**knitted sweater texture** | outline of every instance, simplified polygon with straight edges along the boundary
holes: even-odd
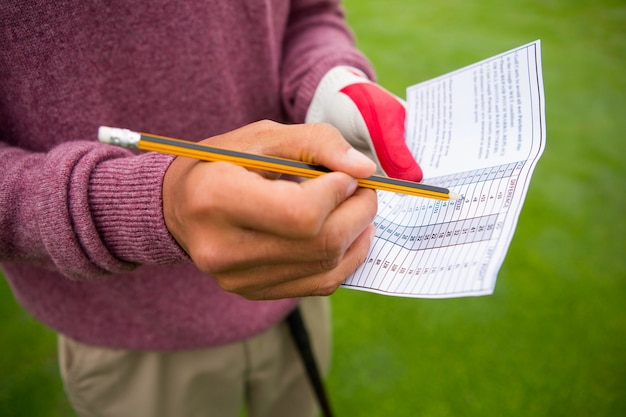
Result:
[[[175,350],[201,348],[240,340],[259,333],[283,318],[296,304],[298,300],[250,301],[221,290],[211,277],[199,272],[167,231],[162,215],[162,180],[173,157],[152,153],[135,153],[96,142],[97,126],[109,125],[197,141],[263,119],[302,123],[314,90],[324,73],[336,65],[352,65],[372,74],[368,62],[355,48],[338,1],[306,0],[281,0],[135,1],[7,0],[0,3],[0,264],[17,300],[36,318],[59,332],[83,342],[110,347],[147,350]]]

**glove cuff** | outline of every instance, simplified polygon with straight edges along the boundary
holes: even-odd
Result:
[[[307,112],[305,120],[306,123],[327,122],[327,117],[325,117],[325,113],[328,101],[335,94],[339,92],[347,86],[356,83],[371,82],[364,72],[356,68],[348,66],[337,66],[328,71],[321,80],[316,89],[312,100]]]
[[[389,176],[417,181],[422,180],[422,172],[406,145],[404,138],[405,122],[405,108],[404,101],[371,81],[360,71],[352,67],[340,66],[332,69],[324,76],[317,87],[305,119],[306,123],[322,122],[329,123],[337,128],[351,145],[374,161],[382,172]]]

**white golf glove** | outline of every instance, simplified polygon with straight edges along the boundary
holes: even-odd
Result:
[[[341,66],[332,69],[323,77],[315,92],[306,116],[306,123],[325,122],[334,125],[353,146],[373,159],[387,176],[414,181],[422,181],[422,170],[407,148],[404,138],[406,110],[404,101],[370,80],[359,70],[351,67]]]

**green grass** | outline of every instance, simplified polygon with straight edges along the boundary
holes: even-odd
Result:
[[[395,298],[342,289],[334,295],[334,358],[328,386],[337,416],[356,416],[611,416],[626,415],[626,221],[626,161],[626,4],[621,1],[492,0],[470,1],[347,0],[345,5],[359,45],[375,63],[381,84],[403,96],[405,87],[537,39],[542,39],[544,84],[546,98],[547,148],[535,172],[516,233],[498,279],[494,296],[448,300],[423,300]],[[0,284],[0,411],[7,416],[71,416],[57,376],[54,334],[35,322],[16,306],[5,284]]]
[[[488,297],[447,300],[404,300],[341,289],[334,297],[335,323],[335,358],[328,384],[339,416],[613,416],[626,414],[626,278],[625,244],[626,182],[626,96],[626,3],[615,1],[453,1],[428,2],[348,0],[345,5],[358,42],[377,67],[380,83],[402,96],[406,86],[428,79],[537,39],[542,39],[544,81],[547,111],[547,148],[537,167],[512,245],[499,275],[495,295]]]
[[[56,336],[52,331],[35,321],[16,304],[5,281],[2,277],[0,284],[0,415],[11,417],[65,417],[74,415],[63,393],[56,358]]]

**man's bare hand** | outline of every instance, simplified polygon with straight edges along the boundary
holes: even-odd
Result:
[[[242,151],[294,159],[326,166],[335,172],[301,182],[278,180],[276,174],[253,171],[228,163],[208,163],[186,158],[176,158],[166,173],[163,189],[163,202],[166,225],[174,237],[201,270],[213,276],[222,288],[250,299],[268,299],[331,294],[365,259],[374,231],[371,224],[378,208],[375,191],[357,188],[356,178],[366,177],[374,173],[376,166],[372,161],[355,151],[332,126],[323,124],[287,125],[264,121],[202,141],[207,144]]]

